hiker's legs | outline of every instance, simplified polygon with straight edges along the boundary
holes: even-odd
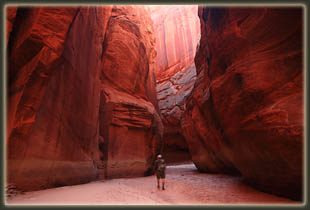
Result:
[[[160,188],[160,180],[157,176],[157,187]]]
[[[164,191],[165,187],[165,178],[160,179],[162,180],[162,188]]]

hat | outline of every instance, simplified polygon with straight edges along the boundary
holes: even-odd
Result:
[[[162,155],[160,154],[156,156],[158,157],[156,158],[162,158]]]

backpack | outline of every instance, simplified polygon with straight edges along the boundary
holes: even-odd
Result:
[[[160,159],[158,162],[158,171],[164,171],[166,167],[165,162],[163,159]]]

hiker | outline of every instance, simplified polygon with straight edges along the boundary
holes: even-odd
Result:
[[[165,171],[166,167],[165,160],[163,159],[161,154],[160,153],[157,157],[157,160],[155,160],[155,172],[157,179],[157,188],[160,189],[160,178],[162,181],[162,190],[165,190]]]

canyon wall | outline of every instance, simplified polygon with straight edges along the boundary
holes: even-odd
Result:
[[[156,110],[157,102],[155,87],[154,62],[156,54],[154,47],[154,41],[152,24],[147,7],[127,6],[125,7],[114,7],[108,24],[108,28],[103,45],[103,62],[100,77],[101,83],[100,120],[101,124],[99,131],[103,143],[104,151],[110,152],[103,154],[103,158],[107,163],[105,173],[105,177],[143,176],[151,173],[155,155],[159,152],[163,129],[160,118]]]
[[[188,151],[188,146],[181,132],[180,120],[184,110],[184,99],[188,96],[192,89],[196,78],[196,72],[194,60],[197,45],[200,34],[200,25],[198,15],[198,5],[176,6],[151,6],[151,14],[154,24],[154,29],[156,41],[155,47],[157,52],[157,56],[155,62],[155,68],[157,83],[157,91],[159,103],[159,107],[164,126],[164,139],[165,145],[164,152],[165,158],[169,161],[173,159],[179,160],[182,151]],[[176,153],[172,151],[177,149]],[[187,159],[191,159],[188,155]]]
[[[213,8],[199,7],[199,14],[201,25],[201,37],[199,49],[196,55],[195,60],[197,71],[197,78],[194,89],[186,103],[186,110],[182,118],[182,129],[190,150],[193,160],[199,171],[219,173],[241,173],[249,183],[263,191],[299,200],[301,199],[303,179],[303,115],[303,99],[302,20],[302,8]]]
[[[55,8],[49,7],[17,8],[15,19],[7,16],[12,26],[7,32],[8,42],[8,94],[7,135],[7,177],[9,182],[24,190],[33,190],[65,185],[84,183],[102,177],[116,177],[123,173],[127,176],[141,176],[152,173],[152,162],[161,145],[162,124],[158,114],[153,69],[155,52],[153,48],[154,42],[152,25],[144,7],[105,7],[75,7]],[[140,53],[132,53],[131,49]]]
[[[5,9],[6,15],[6,33],[7,31],[6,36],[5,45],[9,44],[8,43],[9,37],[11,33],[13,27],[13,23],[15,19],[17,10],[17,7],[15,7],[9,6],[11,7],[7,7],[6,11]]]

